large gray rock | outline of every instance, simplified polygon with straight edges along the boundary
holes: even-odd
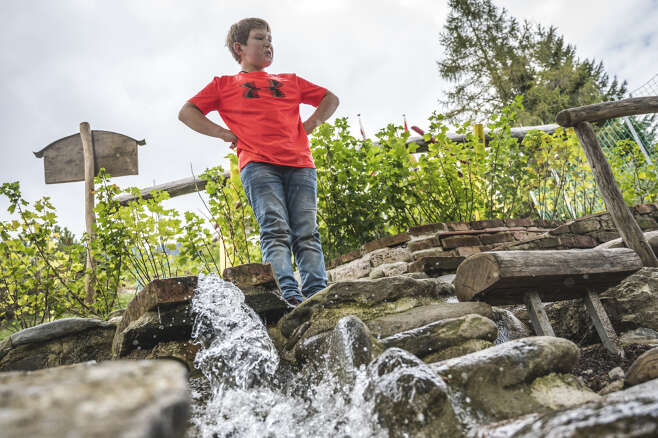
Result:
[[[498,329],[498,335],[495,341],[495,344],[500,344],[512,340],[532,336],[533,333],[527,324],[518,319],[510,310],[498,307],[492,307],[493,317]]]
[[[658,436],[658,380],[653,380],[623,391],[618,391],[599,400],[575,407],[539,415],[528,416],[501,423],[493,424],[480,428],[475,436],[479,438],[579,438],[599,437],[604,438],[648,438]]]
[[[111,347],[116,325],[95,319],[87,320],[80,318],[63,319],[27,329],[17,333],[6,339],[0,346],[0,371],[34,370],[72,364],[94,360],[98,362],[111,359]]]
[[[643,327],[658,330],[658,268],[642,268],[641,270],[628,277],[617,286],[611,288],[600,294],[601,300],[613,324],[617,330],[632,329]]]
[[[446,384],[430,368],[417,358],[404,350],[393,348],[387,350],[368,366],[370,384],[365,393],[367,399],[374,400],[376,414],[380,423],[387,428],[390,437],[438,437],[449,436],[457,438],[463,435],[463,431],[453,411],[448,395]]]
[[[506,419],[533,412],[541,412],[597,399],[599,396],[589,390],[572,376],[556,373],[567,373],[579,359],[580,351],[576,345],[565,339],[550,337],[532,337],[507,342],[481,351],[430,365],[433,370],[443,377],[451,388],[462,395],[468,408],[478,412],[480,416],[491,421]]]
[[[626,377],[626,382],[630,385],[636,385],[654,379],[658,379],[658,346],[645,352],[638,357],[629,368]]]
[[[491,320],[478,314],[469,314],[462,317],[446,319],[434,322],[427,325],[390,336],[381,340],[382,345],[388,348],[395,347],[404,349],[422,359],[428,356],[433,356],[449,347],[453,347],[474,339],[489,341],[489,347],[492,341],[496,339],[497,331],[496,324]]]
[[[4,438],[44,437],[59,438],[83,437],[104,438],[126,437],[135,438],[165,438],[182,437],[186,428],[189,406],[185,368],[174,361],[118,361],[99,364],[82,364],[32,372],[13,372],[0,374],[0,429]]]

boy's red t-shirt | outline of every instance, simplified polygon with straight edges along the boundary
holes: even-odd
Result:
[[[216,109],[228,127],[238,137],[237,148],[240,169],[250,162],[255,161],[295,167],[315,167],[311,154],[308,141],[299,112],[299,104],[304,103],[317,107],[328,90],[293,74],[270,74],[266,72],[252,72],[226,76],[216,77],[204,88],[189,100],[205,115]]]

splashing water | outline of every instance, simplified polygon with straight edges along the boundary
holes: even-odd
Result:
[[[344,385],[324,369],[305,368],[298,375],[288,371],[280,363],[277,352],[263,324],[255,312],[244,303],[244,296],[238,288],[215,275],[199,276],[199,282],[192,301],[192,311],[195,317],[192,336],[202,347],[196,357],[195,365],[206,378],[192,382],[193,396],[192,436],[219,438],[224,437],[384,437],[388,434],[378,424],[372,402],[364,398],[369,382],[365,366],[358,369],[354,385]]]

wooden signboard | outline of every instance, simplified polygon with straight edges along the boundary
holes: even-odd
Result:
[[[138,141],[125,135],[108,131],[92,130],[92,137],[94,164],[94,177],[98,174],[100,168],[105,168],[111,177],[134,175],[138,174],[138,159],[137,146],[146,144],[144,140]],[[52,184],[81,181],[85,181],[85,170],[82,139],[78,133],[73,135],[59,139],[38,152],[34,153],[37,158],[44,158],[45,184]]]

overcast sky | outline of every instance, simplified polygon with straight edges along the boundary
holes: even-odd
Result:
[[[30,201],[50,195],[61,222],[79,236],[84,229],[83,182],[51,185],[44,184],[43,161],[32,154],[55,140],[78,132],[80,121],[88,121],[93,129],[119,132],[137,139],[146,139],[147,145],[139,148],[139,175],[113,179],[120,186],[147,186],[190,176],[190,165],[198,172],[222,162],[229,149],[224,142],[192,132],[176,119],[181,105],[217,75],[238,73],[239,67],[223,44],[229,26],[243,17],[264,17],[271,25],[276,55],[270,73],[293,72],[334,92],[342,101],[334,117],[348,117],[353,127],[358,126],[356,116],[360,112],[369,136],[389,123],[401,124],[405,112],[409,123],[425,127],[432,111],[441,109],[437,102],[448,85],[438,77],[436,62],[443,54],[437,38],[448,14],[446,2],[438,0],[212,1],[122,1],[46,0],[42,1],[2,1],[0,8],[0,89],[3,97],[0,118],[0,183],[19,180],[25,197]],[[629,89],[637,88],[658,72],[658,0],[571,0],[497,1],[515,17],[556,26],[568,42],[575,44],[580,57],[602,59],[607,72],[629,82]],[[169,201],[169,206],[196,211],[202,207],[195,194]],[[6,199],[0,199],[0,218],[6,218]],[[302,118],[311,115],[313,108],[302,106]],[[210,118],[219,122],[216,112]]]

